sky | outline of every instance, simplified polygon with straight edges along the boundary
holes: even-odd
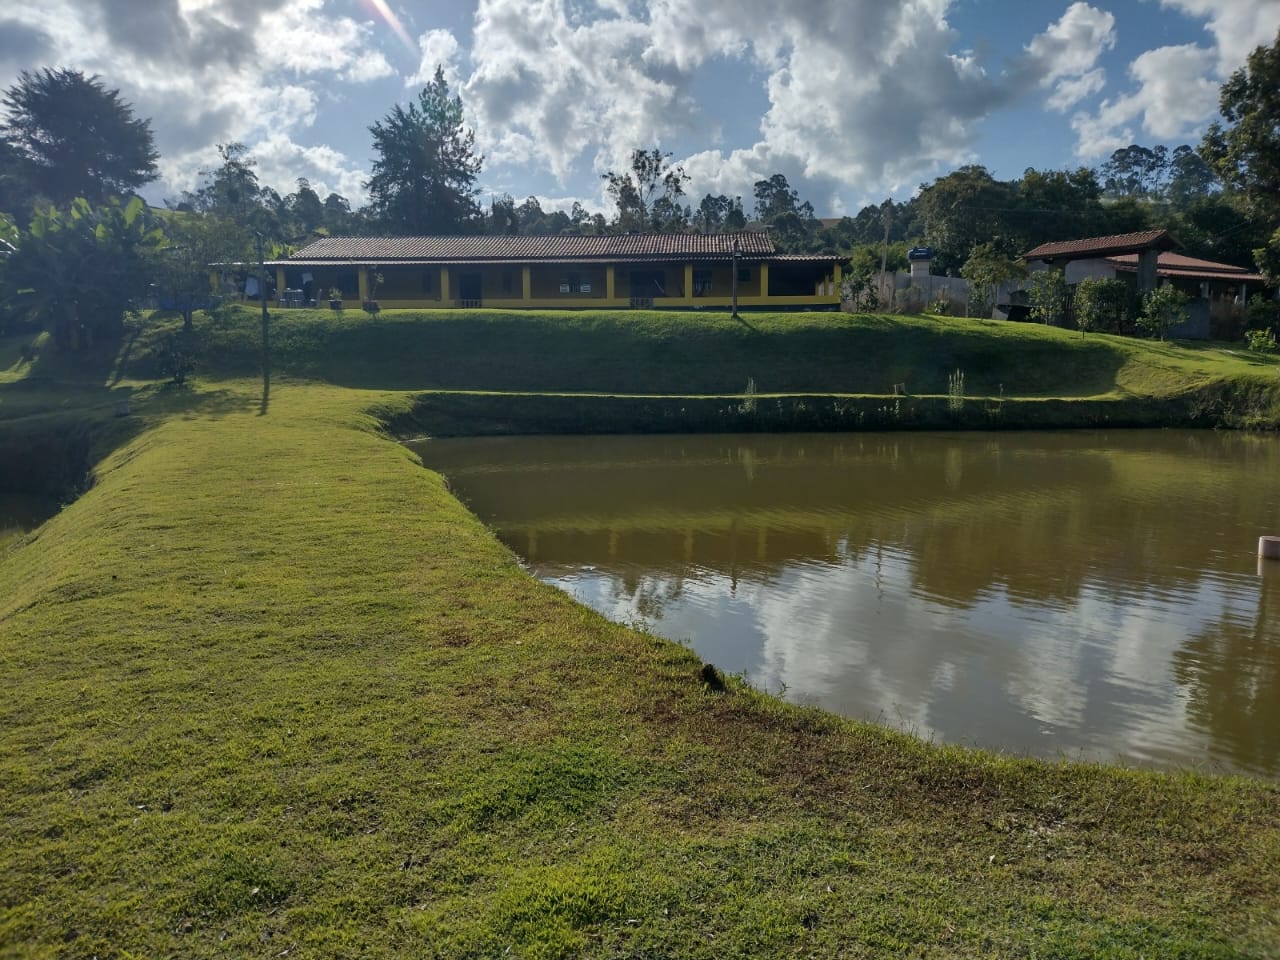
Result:
[[[1280,0],[786,0],[248,0],[44,0],[6,6],[0,14],[0,88],[9,89],[24,70],[65,67],[98,75],[152,124],[161,178],[143,192],[153,203],[177,197],[217,163],[217,144],[243,141],[257,161],[260,180],[285,195],[305,176],[322,197],[333,190],[360,204],[373,157],[369,128],[397,103],[408,104],[440,65],[462,102],[484,159],[479,198],[537,196],[546,209],[568,208],[575,200],[607,212],[601,173],[625,168],[632,149],[659,146],[693,178],[687,188],[694,207],[705,192],[744,197],[750,212],[753,182],[781,172],[822,217],[856,213],[865,203],[909,198],[919,186],[965,163],[981,163],[1000,179],[1018,178],[1026,168],[1057,169],[1096,164],[1125,144],[1195,144],[1217,113],[1218,88],[1256,46],[1274,43],[1280,30]]]

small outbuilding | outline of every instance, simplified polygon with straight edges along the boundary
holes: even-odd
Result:
[[[1023,255],[1030,271],[1061,269],[1070,288],[1087,278],[1118,279],[1131,283],[1138,294],[1153,290],[1159,285],[1170,284],[1189,296],[1187,322],[1171,332],[1174,336],[1186,339],[1207,339],[1214,335],[1223,335],[1223,328],[1240,312],[1250,293],[1265,289],[1266,278],[1250,269],[1186,256],[1178,252],[1180,245],[1165,229],[1043,244]]]

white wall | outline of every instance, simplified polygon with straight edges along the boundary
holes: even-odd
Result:
[[[1085,279],[1116,279],[1116,267],[1103,259],[1070,260],[1065,267],[1065,280],[1070,285],[1074,285]]]

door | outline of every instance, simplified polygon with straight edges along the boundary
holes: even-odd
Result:
[[[482,297],[482,279],[480,273],[462,273],[459,278],[459,298],[464,301],[464,305],[478,305]]]

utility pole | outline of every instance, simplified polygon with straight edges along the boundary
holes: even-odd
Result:
[[[261,299],[261,337],[263,389],[261,410],[265,412],[269,397],[270,383],[269,326],[269,318],[266,291],[266,275],[263,248],[263,235],[257,232],[256,237],[259,266],[259,291]]]

